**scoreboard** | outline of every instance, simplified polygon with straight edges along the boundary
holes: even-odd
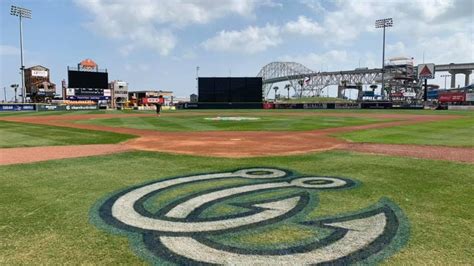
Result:
[[[231,102],[250,102],[257,103],[262,102],[262,78],[258,77],[198,77],[198,102],[216,102],[220,103]]]
[[[68,84],[69,88],[83,88],[104,89],[108,89],[108,72],[104,72],[82,71],[68,70]]]

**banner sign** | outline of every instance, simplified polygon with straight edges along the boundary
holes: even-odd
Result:
[[[326,107],[326,105],[322,103],[306,103],[303,108],[306,109],[325,109]]]
[[[37,105],[38,111],[66,111],[85,110],[96,110],[98,109],[97,105],[54,105],[42,104]]]
[[[75,89],[71,88],[67,88],[66,91],[66,95],[69,96],[74,96],[75,94]]]
[[[76,88],[75,91],[75,95],[79,95],[86,96],[91,95],[95,96],[98,95],[103,96],[104,94],[104,89],[98,88]]]
[[[65,109],[68,110],[72,111],[79,110],[97,110],[98,108],[98,106],[96,105],[66,105]]]
[[[416,97],[416,93],[414,92],[403,92],[403,96],[406,97]]]
[[[112,97],[108,96],[68,96],[67,99],[70,100],[108,100]]]
[[[474,93],[466,93],[466,101],[474,101]]]
[[[40,111],[62,111],[66,110],[66,106],[64,105],[52,105],[44,104],[41,104],[37,105],[37,110]]]
[[[35,111],[36,109],[34,104],[0,104],[0,111]]]
[[[463,92],[452,92],[448,93],[444,93],[440,95],[439,96],[439,101],[442,102],[464,102],[466,98],[466,94]]]
[[[360,107],[361,106],[357,103],[336,103],[335,105],[335,109],[359,109]]]
[[[363,97],[374,97],[374,91],[363,91]]]
[[[32,70],[32,76],[37,77],[47,77],[48,75],[48,71],[44,70]]]

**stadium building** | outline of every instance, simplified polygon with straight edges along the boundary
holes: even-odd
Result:
[[[160,96],[162,96],[164,100],[164,105],[169,105],[174,102],[173,101],[173,92],[171,91],[153,90],[145,90],[141,91],[132,91],[128,93],[130,103],[134,106],[154,106],[157,102],[158,104]]]
[[[38,65],[31,67],[24,70],[25,85],[26,91],[26,96],[31,98],[32,102],[46,102],[54,98],[56,91],[56,85],[50,82],[50,70],[42,65]]]
[[[113,108],[121,107],[125,105],[128,101],[128,83],[124,81],[116,80],[109,83],[109,88],[111,92],[111,105],[109,105]]]

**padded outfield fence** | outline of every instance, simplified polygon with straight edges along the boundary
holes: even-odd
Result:
[[[423,105],[417,104],[393,104],[392,102],[384,101],[369,101],[371,102],[351,103],[198,103],[184,103],[177,105],[177,109],[424,109]]]
[[[97,110],[100,108],[96,105],[65,105],[43,104],[29,104],[14,103],[10,104],[0,104],[0,112],[29,111],[69,111],[90,110]]]

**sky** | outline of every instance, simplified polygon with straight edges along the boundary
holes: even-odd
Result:
[[[392,17],[394,26],[386,31],[386,58],[403,56],[415,58],[415,65],[423,62],[437,64],[474,62],[474,1],[468,0],[301,0],[73,0],[0,0],[0,88],[7,87],[7,98],[13,97],[9,84],[20,83],[19,19],[10,15],[10,5],[21,6],[32,10],[32,20],[24,19],[24,45],[25,67],[42,65],[50,69],[51,79],[59,89],[62,79],[67,79],[67,66],[75,66],[84,59],[91,58],[102,68],[107,68],[110,80],[123,80],[129,82],[129,90],[173,90],[176,97],[184,97],[196,92],[196,67],[199,66],[199,76],[256,76],[262,67],[273,61],[292,61],[300,63],[315,71],[348,70],[359,67],[380,68],[382,63],[382,30],[374,27],[375,19]],[[444,87],[444,79],[438,74],[434,82]],[[464,76],[458,75],[457,84],[464,86]]]

